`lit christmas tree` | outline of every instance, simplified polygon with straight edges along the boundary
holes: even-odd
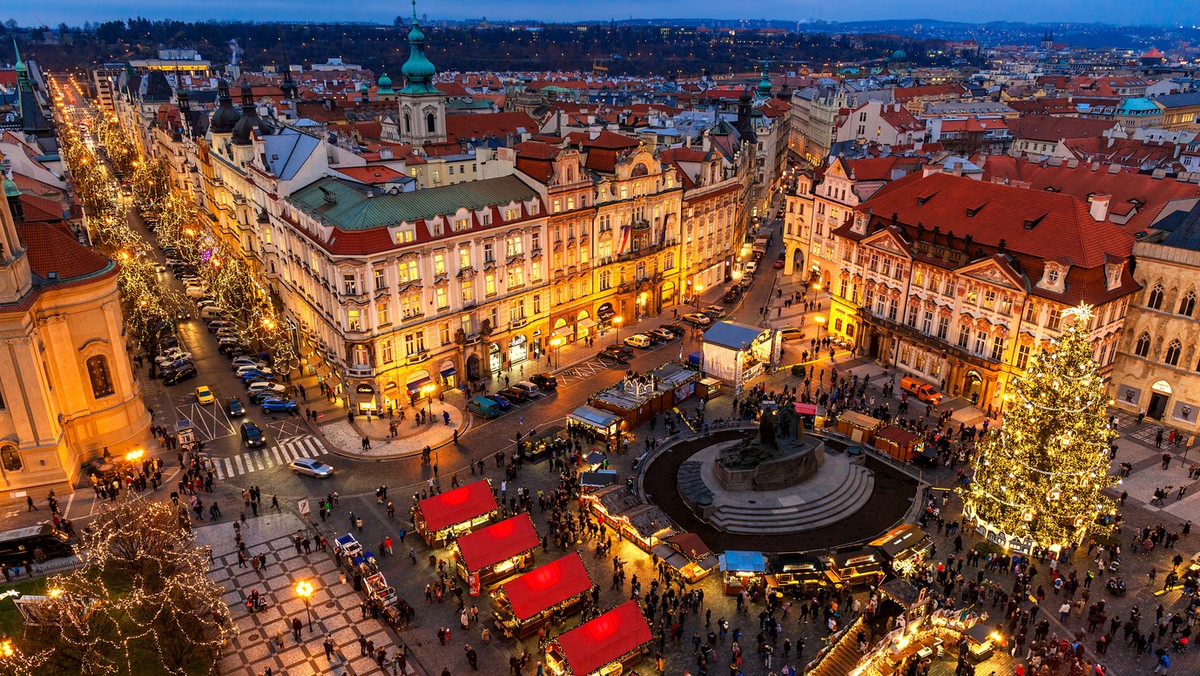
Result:
[[[1108,400],[1086,331],[1091,315],[1091,307],[1081,306],[1063,313],[1075,319],[1059,338],[1034,357],[1024,378],[1013,379],[1014,399],[1000,431],[986,436],[979,444],[972,483],[963,491],[965,516],[976,519],[994,542],[1025,552],[1035,546],[1055,548],[1081,542],[1087,532],[1108,532],[1098,519],[1115,514],[1115,504],[1100,492],[1118,480],[1107,474],[1110,463],[1107,450],[1116,433],[1108,426],[1106,415]]]

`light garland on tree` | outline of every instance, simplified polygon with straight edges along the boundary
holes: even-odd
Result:
[[[1049,350],[1036,353],[1024,378],[1011,382],[1022,405],[1013,407],[1005,417],[1003,428],[981,439],[970,486],[960,489],[968,516],[1023,546],[1059,547],[1081,541],[1087,531],[1103,533],[1111,528],[1098,520],[1115,513],[1115,503],[1100,492],[1118,480],[1107,474],[1109,466],[1108,447],[1115,434],[1106,421],[1108,401],[1085,329],[1092,309],[1085,305],[1063,312],[1065,318],[1074,319]]]

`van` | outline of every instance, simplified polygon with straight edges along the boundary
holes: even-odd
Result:
[[[484,418],[490,419],[498,417],[502,412],[500,405],[494,400],[484,397],[474,397],[467,402],[466,407],[469,412]]]
[[[906,376],[901,379],[901,389],[915,396],[921,401],[936,405],[940,404],[943,395],[935,389],[932,385],[911,377]]]
[[[69,536],[49,523],[42,524],[0,533],[0,563],[10,566],[20,566],[28,562],[42,562],[48,559],[73,556],[75,552],[73,547],[69,544]]]
[[[528,398],[533,399],[539,397],[541,392],[539,387],[531,381],[523,380],[511,386],[523,392]]]
[[[208,306],[200,310],[200,318],[206,320],[222,318],[224,315],[223,311],[216,307]]]
[[[648,348],[652,345],[652,341],[648,336],[639,333],[625,338],[624,343],[629,346],[643,349]]]
[[[194,300],[202,297],[209,293],[201,286],[187,286],[185,290],[185,295],[189,298]]]

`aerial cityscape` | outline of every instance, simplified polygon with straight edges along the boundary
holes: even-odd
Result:
[[[727,18],[728,6],[412,3],[386,6],[104,2],[10,6],[0,36],[0,675],[113,674],[671,676],[1108,676],[1200,673],[1190,636],[1200,617],[1200,452],[1191,454],[1200,424],[1200,11],[1180,2],[1155,3],[1128,20],[1128,5],[759,5],[753,18]]]

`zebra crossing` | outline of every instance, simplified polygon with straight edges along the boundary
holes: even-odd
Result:
[[[304,435],[256,450],[249,450],[238,455],[222,458],[212,458],[213,469],[218,479],[224,479],[287,464],[291,461],[301,458],[316,458],[327,454],[326,450],[319,440],[311,435]]]

